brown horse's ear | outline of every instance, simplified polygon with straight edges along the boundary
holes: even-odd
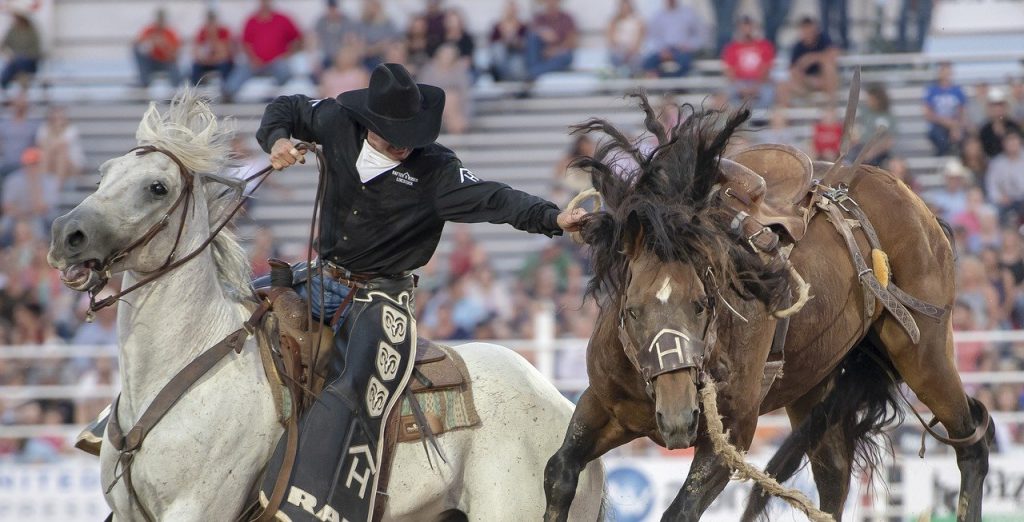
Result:
[[[635,211],[628,215],[626,223],[624,239],[623,252],[628,258],[633,259],[639,256],[643,249],[644,235],[641,218]]]

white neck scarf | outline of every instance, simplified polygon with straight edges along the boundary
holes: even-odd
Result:
[[[394,168],[400,164],[400,161],[393,160],[371,146],[368,141],[365,140],[355,164],[361,180],[363,184]]]

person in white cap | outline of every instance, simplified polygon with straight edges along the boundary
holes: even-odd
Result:
[[[1002,153],[1003,147],[1002,142],[1005,135],[1010,131],[1019,133],[1023,130],[1020,125],[1010,117],[1008,106],[1007,94],[1005,89],[994,87],[988,90],[987,99],[987,106],[988,120],[980,127],[979,137],[987,157],[992,158]]]

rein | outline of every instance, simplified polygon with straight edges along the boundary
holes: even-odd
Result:
[[[178,259],[174,260],[185,226],[189,205],[194,199],[195,174],[188,169],[179,158],[169,151],[152,145],[146,145],[130,149],[140,156],[155,152],[161,153],[173,161],[178,167],[184,186],[179,196],[159,221],[149,228],[144,235],[124,248],[117,251],[103,261],[98,271],[103,274],[101,283],[89,290],[90,300],[89,315],[113,304],[126,295],[144,286],[193,259],[205,250],[231,221],[247,200],[243,196],[195,250]],[[184,203],[186,203],[182,211],[174,244],[162,266],[129,287],[98,301],[96,297],[109,279],[112,265],[123,259],[135,249],[145,246],[159,233],[167,227],[174,212]],[[272,166],[268,166],[242,180],[243,186],[253,180],[260,178],[253,190],[258,189],[274,170]],[[314,150],[319,156],[319,152],[311,143],[299,142],[294,146],[301,150]]]

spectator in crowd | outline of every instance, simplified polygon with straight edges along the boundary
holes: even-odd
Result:
[[[608,25],[605,36],[611,64],[619,76],[632,77],[638,71],[641,64],[644,36],[646,28],[644,22],[635,8],[633,0],[619,0],[618,9]]]
[[[984,152],[980,140],[977,135],[969,134],[963,141],[960,148],[960,161],[968,170],[972,175],[978,186],[985,190],[987,189],[987,173],[989,158]]]
[[[998,293],[986,276],[983,263],[976,257],[968,256],[960,260],[960,267],[957,284],[958,294],[958,300],[962,301],[970,307],[974,315],[974,320],[979,329],[988,330],[997,328],[1002,319],[1000,313]]]
[[[13,80],[19,79],[23,87],[27,86],[29,79],[36,74],[39,63],[42,58],[42,46],[39,34],[27,13],[14,10],[13,14],[13,21],[0,45],[0,49],[7,56],[7,61],[0,75],[0,88],[6,90]]]
[[[161,8],[156,11],[154,22],[143,29],[133,44],[133,51],[137,65],[140,85],[145,88],[149,86],[155,73],[165,72],[172,86],[178,86],[182,78],[178,63],[178,58],[181,47],[181,42],[176,32],[167,25],[166,12]]]
[[[58,344],[60,340],[53,325],[48,319],[42,306],[36,302],[29,301],[16,304],[14,308],[13,317],[14,328],[12,332],[12,344],[18,345]]]
[[[486,253],[475,240],[468,224],[456,224],[453,228],[452,242],[454,247],[448,261],[448,276],[452,278],[458,278],[468,274],[486,262]]]
[[[369,81],[369,74],[363,65],[362,45],[354,42],[337,50],[334,62],[321,74],[319,86],[319,94],[321,98],[337,97],[342,92],[368,87]]]
[[[968,122],[971,127],[979,127],[985,123],[989,116],[988,100],[990,88],[987,82],[980,82],[973,86],[972,96],[968,98],[966,110],[968,118]]]
[[[222,82],[228,78],[234,66],[234,45],[231,33],[227,26],[221,24],[215,10],[209,9],[205,21],[198,31],[194,40],[192,62],[191,79],[192,85],[199,85],[210,73],[215,72],[219,75]]]
[[[582,191],[592,187],[591,173],[586,169],[575,167],[574,162],[580,159],[594,156],[597,145],[593,138],[585,134],[580,134],[575,137],[570,148],[556,166],[554,173],[556,182],[565,187],[572,196]]]
[[[725,46],[721,55],[725,75],[729,81],[728,92],[732,103],[740,104],[745,103],[758,108],[768,108],[773,101],[774,89],[771,77],[771,72],[775,55],[775,48],[768,40],[758,37],[754,20],[748,16],[742,16],[737,22],[733,40]]]
[[[253,277],[256,278],[270,274],[271,270],[269,263],[270,258],[280,258],[280,254],[275,247],[274,242],[274,236],[272,230],[268,227],[261,226],[257,228],[255,235],[251,244],[248,249],[248,255],[253,271]]]
[[[428,23],[426,18],[422,16],[418,16],[413,18],[410,22],[406,35],[406,61],[397,63],[403,63],[414,75],[430,60],[431,56],[428,32]]]
[[[437,51],[434,56],[422,69],[418,75],[418,79],[424,83],[442,88],[445,93],[446,100],[442,120],[445,131],[454,134],[464,134],[469,128],[472,115],[471,76],[467,60],[459,55],[459,50],[452,44],[444,44]]]
[[[1010,83],[1010,95],[1013,118],[1018,121],[1024,121],[1024,79],[1020,78],[1013,78]]]
[[[117,315],[116,308],[112,307],[105,307],[96,312],[93,322],[84,322],[79,326],[70,342],[72,345],[83,346],[106,346],[117,345],[119,340],[117,329]]]
[[[972,184],[969,173],[958,160],[948,160],[944,167],[944,186],[927,190],[921,197],[935,210],[936,214],[946,221],[953,221],[954,217],[963,212],[967,206],[967,190]]]
[[[1024,216],[1024,154],[1022,154],[1022,141],[1021,134],[1016,131],[1008,131],[1003,138],[1003,152],[991,160],[986,177],[988,198],[999,208],[1000,214],[1004,222],[1008,220],[1011,212],[1015,213],[1017,221]]]
[[[854,134],[854,139],[856,144],[854,156],[864,154],[863,164],[878,166],[889,158],[895,141],[894,137],[898,132],[896,118],[890,113],[890,102],[888,94],[884,86],[880,84],[873,84],[866,87],[866,99],[864,104],[858,109],[857,124]],[[884,133],[881,137],[875,138],[877,133]],[[863,152],[864,148],[869,146],[870,150]]]
[[[902,0],[902,6],[899,12],[898,25],[898,44],[900,52],[921,52],[930,26],[934,0]],[[908,32],[911,15],[915,22],[914,40],[909,39]]]
[[[445,16],[445,37],[441,46],[448,45],[454,47],[457,52],[457,59],[465,69],[472,74],[474,70],[474,66],[473,62],[475,49],[475,43],[472,37],[467,31],[464,18],[460,11],[453,9],[449,9]]]
[[[1002,140],[1009,131],[1020,134],[1022,130],[1020,125],[1010,117],[1006,92],[1000,88],[990,88],[987,94],[987,109],[988,119],[980,128],[978,135],[985,153],[988,157],[992,158],[1002,153]]]
[[[920,190],[918,181],[911,173],[909,167],[905,158],[898,156],[893,156],[883,163],[882,167],[896,178],[904,183],[916,193]]]
[[[777,106],[771,110],[768,119],[768,126],[759,130],[754,134],[750,136],[756,143],[771,144],[785,144],[795,146],[806,151],[806,146],[800,146],[798,138],[795,133],[795,129],[788,124],[785,108]]]
[[[568,70],[572,62],[578,42],[578,31],[575,21],[571,15],[560,8],[560,0],[543,0],[544,7],[534,18],[528,29],[526,45],[526,60],[528,80],[533,81],[542,75],[551,72]]]
[[[326,69],[332,66],[341,48],[360,33],[360,24],[356,21],[351,19],[339,8],[338,0],[327,0],[325,12],[316,20],[313,28],[311,45],[318,53],[319,61],[314,63],[314,67]]]
[[[85,156],[80,140],[78,129],[69,122],[65,107],[55,105],[49,108],[46,121],[39,127],[35,140],[36,145],[40,148],[43,159],[43,170],[56,175],[62,186],[80,173],[85,161]]]
[[[799,24],[799,39],[794,46],[790,56],[789,81],[782,85],[780,96],[780,104],[787,107],[792,96],[801,95],[814,91],[824,93],[830,105],[835,105],[838,86],[838,77],[837,66],[839,51],[826,34],[822,33],[817,23],[809,17],[804,17]]]
[[[838,35],[838,44],[841,49],[849,49],[848,28],[848,11],[847,0],[819,0],[820,14],[823,34],[831,38],[832,35]]]
[[[990,206],[984,206],[978,210],[978,227],[977,232],[968,234],[968,251],[973,255],[980,256],[986,267],[986,271],[995,273],[998,266],[998,254],[1002,238],[1001,229],[999,223],[997,210]],[[1000,282],[997,288],[1001,294],[1011,289],[1003,287]]]
[[[226,101],[231,102],[245,82],[255,75],[268,75],[273,76],[278,85],[284,85],[291,77],[292,73],[289,61],[290,56],[301,48],[302,34],[292,20],[286,15],[273,9],[272,0],[260,0],[259,8],[246,21],[243,32],[242,45],[246,60],[236,65],[223,87],[223,96]]]
[[[967,98],[960,86],[953,83],[952,66],[948,61],[939,64],[937,81],[928,87],[924,96],[925,118],[929,123],[928,137],[935,150],[935,154],[941,156],[950,154],[953,150],[965,138],[966,112]]]
[[[964,210],[952,216],[951,225],[961,227],[966,231],[969,237],[973,237],[979,234],[981,230],[981,215],[988,212],[995,213],[996,209],[991,205],[987,201],[982,190],[978,187],[972,187],[967,191],[966,204]],[[972,253],[978,253],[969,248]]]
[[[364,48],[364,55],[363,64],[369,71],[384,61],[384,57],[390,45],[401,39],[401,33],[384,10],[381,0],[364,0],[359,32]]]
[[[676,0],[665,0],[665,7],[654,14],[647,24],[646,45],[649,53],[643,63],[643,68],[650,76],[669,77],[684,77],[689,71],[694,55],[707,45],[709,26],[693,8],[681,4]]]
[[[429,55],[433,55],[434,51],[441,45],[445,38],[445,16],[446,12],[442,5],[443,0],[427,0],[427,6],[425,12],[421,15],[426,25],[425,29],[426,43]]]
[[[525,55],[527,28],[525,23],[520,19],[516,0],[507,0],[501,18],[494,24],[490,36],[490,51],[491,73],[496,81],[523,81],[526,77]]]
[[[765,38],[778,48],[778,31],[785,25],[791,6],[792,0],[760,0],[764,22],[765,34]]]
[[[0,181],[11,172],[21,167],[21,161],[22,153],[28,148],[33,146],[41,123],[35,118],[29,117],[29,103],[26,93],[20,92],[11,100],[9,113],[0,120],[0,147],[2,151],[0,167]]]
[[[43,236],[49,229],[50,222],[55,216],[60,194],[59,181],[55,176],[43,170],[43,162],[41,150],[32,146],[22,153],[22,168],[9,175],[3,183],[2,216],[0,216],[0,244],[9,244],[15,220],[28,220],[38,235]]]
[[[830,161],[835,161],[839,156],[842,143],[843,125],[838,119],[836,111],[834,107],[828,107],[822,111],[822,115],[820,120],[814,124],[812,134],[812,147],[815,159]]]

